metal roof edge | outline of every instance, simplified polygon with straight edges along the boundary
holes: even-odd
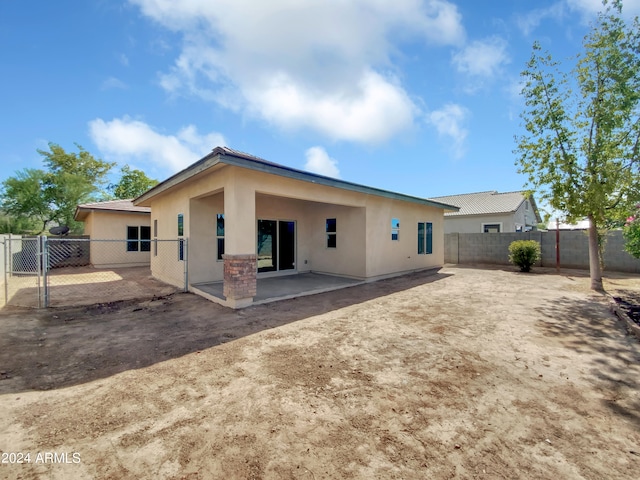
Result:
[[[220,163],[276,175],[326,186],[368,194],[440,208],[446,210],[459,211],[459,207],[424,198],[412,196],[346,181],[304,171],[267,161],[251,155],[229,149],[225,147],[215,147],[212,152],[197,162],[177,173],[168,179],[155,186],[134,200],[132,204],[137,205],[202,172]]]
[[[78,221],[78,215],[82,213],[101,212],[101,213],[106,212],[111,212],[127,214],[135,214],[150,215],[152,211],[138,211],[134,210],[112,209],[97,208],[85,207],[77,206],[74,215],[74,220]]]
[[[214,166],[220,162],[220,154],[217,150],[221,147],[218,147],[199,160],[161,182],[133,200],[132,203],[137,206],[138,204],[151,198],[186,180]]]
[[[227,153],[221,161],[223,163],[267,173],[283,176],[289,178],[341,189],[380,196],[393,199],[411,202],[448,210],[458,211],[460,209],[455,206],[433,201],[425,198],[417,197],[368,186],[304,171],[281,165],[270,163],[266,163],[242,156]]]

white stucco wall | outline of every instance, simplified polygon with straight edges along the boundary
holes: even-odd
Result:
[[[189,238],[189,277],[191,283],[223,280],[223,263],[216,261],[215,213],[225,213],[225,253],[255,254],[257,219],[274,220],[292,220],[296,222],[296,266],[298,272],[313,271],[363,278],[371,278],[438,266],[444,264],[443,227],[443,210],[409,202],[360,193],[236,167],[219,165],[143,203],[152,208],[151,225],[158,219],[158,238],[177,238],[177,214],[184,214],[184,236]],[[151,256],[152,274],[165,281],[175,284],[182,279],[176,275],[173,260]],[[433,253],[429,255],[417,255],[417,225],[418,221],[433,223]],[[327,248],[325,224],[327,218],[337,218],[337,249]],[[391,218],[399,218],[401,225],[399,241],[391,241]],[[228,203],[230,199],[248,208],[234,208]],[[240,242],[232,253],[234,238]]]
[[[84,221],[84,234],[90,236],[91,240],[120,240],[116,242],[91,242],[90,261],[92,265],[99,268],[110,267],[140,266],[149,265],[150,261],[150,252],[134,251],[127,251],[126,239],[128,226],[138,227],[143,226],[150,226],[150,213],[99,211],[95,210],[88,213]]]

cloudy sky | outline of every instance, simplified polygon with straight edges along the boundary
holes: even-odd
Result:
[[[42,166],[36,150],[52,142],[74,151],[76,142],[99,157],[144,170],[149,176],[162,180],[197,160],[220,144],[282,164],[367,185],[425,197],[490,190],[508,191],[522,189],[525,179],[516,173],[513,137],[520,131],[519,77],[536,39],[562,61],[580,51],[582,39],[601,4],[600,0],[247,0],[59,0],[55,1],[1,0],[0,11],[0,181],[20,169]],[[626,14],[640,14],[640,0],[625,1]]]

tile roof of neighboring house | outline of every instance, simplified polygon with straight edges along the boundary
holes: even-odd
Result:
[[[457,207],[435,200],[407,195],[358,184],[296,169],[265,160],[252,155],[225,147],[216,147],[207,155],[198,161],[164,181],[158,184],[133,201],[137,205],[143,203],[157,195],[218,164],[230,165],[317,184],[373,195],[407,201],[449,210],[457,210]]]
[[[499,193],[496,191],[486,191],[473,193],[447,196],[438,197],[434,197],[433,200],[457,206],[459,207],[459,211],[455,212],[446,212],[445,216],[479,215],[507,213],[515,212],[527,198],[527,192],[521,191]],[[538,211],[532,196],[530,200],[537,218],[538,216]]]
[[[81,204],[77,206],[74,216],[75,220],[81,220],[91,211],[111,211],[125,213],[150,213],[151,209],[148,207],[134,206],[132,199],[126,199],[124,200],[116,200]]]
[[[573,224],[566,223],[562,222],[559,222],[559,230],[586,230],[590,228],[590,222],[587,218],[586,220],[581,220]],[[558,225],[557,226],[556,220],[550,220],[547,224],[547,230],[556,230]]]

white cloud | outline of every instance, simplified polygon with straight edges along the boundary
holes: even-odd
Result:
[[[292,129],[302,126],[314,129],[333,139],[346,139],[368,143],[372,143],[386,140],[395,134],[411,126],[415,107],[404,90],[389,79],[371,71],[363,73],[358,85],[354,85],[349,92],[324,94],[314,89],[298,84],[291,78],[283,74],[273,78],[259,88],[247,88],[244,93],[249,101],[248,111],[261,116],[281,128]]]
[[[186,167],[194,162],[217,146],[225,144],[224,136],[216,132],[201,135],[192,124],[181,129],[174,135],[166,135],[159,133],[146,123],[126,117],[106,121],[99,118],[89,122],[90,136],[102,153],[118,158],[125,158],[128,162],[131,157],[148,161],[174,172]]]
[[[311,0],[300,1],[282,0],[259,2],[252,0],[184,0],[177,2],[162,0],[129,0],[139,6],[144,14],[168,28],[183,34],[184,41],[181,53],[170,70],[160,76],[160,85],[174,95],[191,94],[267,121],[281,128],[307,128],[317,130],[332,139],[371,142],[384,140],[412,125],[418,110],[394,73],[393,58],[402,42],[418,40],[431,45],[462,45],[466,36],[457,7],[448,0],[363,0],[341,1]]]
[[[493,36],[482,40],[473,41],[453,56],[452,62],[456,67],[459,72],[475,76],[490,78],[500,72],[502,65],[509,63],[510,59],[507,53],[507,44],[505,40],[497,36]]]
[[[310,148],[304,153],[307,160],[304,167],[307,171],[318,174],[336,178],[340,178],[340,173],[337,165],[337,161],[329,156],[327,152],[321,146],[315,146]]]
[[[599,12],[604,10],[602,0],[565,0],[569,8],[582,14],[584,19],[586,20],[595,16]],[[622,11],[623,16],[630,18],[640,14],[640,0],[625,0],[621,3],[623,4]],[[610,0],[609,4],[614,3]]]
[[[431,112],[428,117],[428,122],[435,127],[439,137],[449,140],[449,150],[452,157],[457,159],[462,157],[465,152],[465,142],[468,132],[464,126],[469,116],[469,111],[465,108],[456,104],[446,104],[443,108]]]
[[[517,17],[516,21],[521,31],[526,35],[530,35],[544,20],[549,19],[559,21],[566,17],[572,13],[576,13],[580,16],[582,23],[588,23],[594,19],[598,12],[604,11],[602,0],[560,0],[545,8],[541,8],[532,10],[526,14]],[[624,18],[632,18],[640,14],[640,0],[624,0],[622,12]],[[611,0],[608,3],[613,4]]]
[[[516,22],[523,34],[529,36],[542,22],[542,21],[548,18],[559,20],[565,15],[565,5],[562,1],[557,3],[553,4],[546,8],[535,9],[524,15],[517,16]]]
[[[129,87],[123,82],[115,77],[109,77],[102,83],[101,88],[102,90],[117,89],[126,89]]]

